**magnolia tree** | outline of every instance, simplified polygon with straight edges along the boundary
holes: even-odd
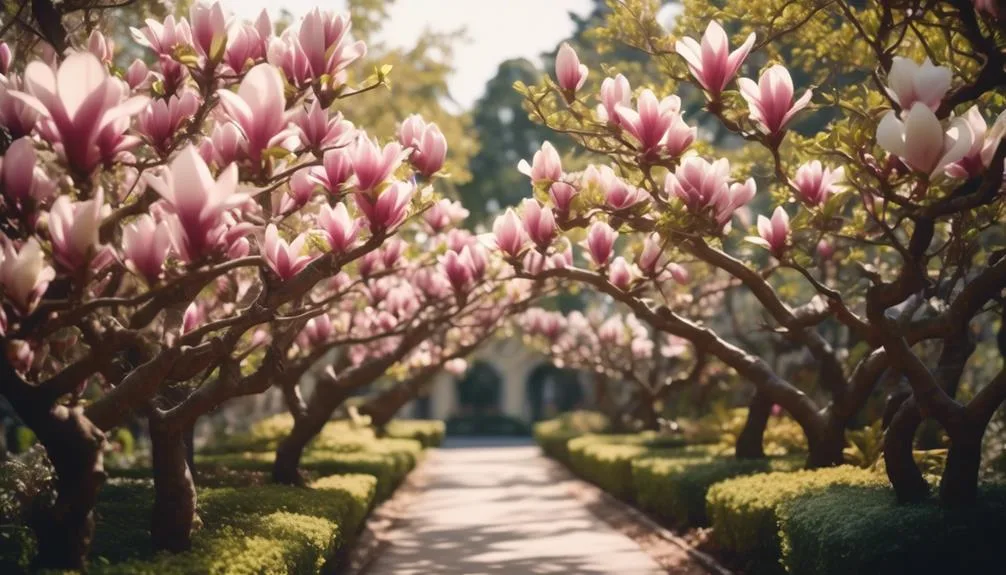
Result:
[[[137,414],[149,419],[156,491],[152,529],[155,547],[174,551],[188,548],[195,513],[195,495],[183,440],[197,418],[231,398],[265,391],[302,358],[297,336],[318,325],[368,282],[365,262],[381,257],[391,268],[405,246],[397,231],[413,216],[437,204],[432,185],[445,159],[446,144],[437,127],[415,116],[404,120],[397,141],[379,143],[341,116],[338,103],[384,84],[384,72],[350,83],[350,66],[366,52],[364,44],[351,40],[349,17],[315,10],[277,35],[265,11],[254,23],[228,19],[219,4],[196,3],[187,17],[150,21],[132,33],[154,64],[137,60],[124,70],[114,66],[112,45],[97,31],[77,48],[35,59],[28,53],[14,59],[0,46],[0,123],[10,138],[0,164],[3,216],[0,226],[0,342],[0,391],[40,440],[56,470],[56,504],[30,518],[39,540],[39,566],[83,568],[93,529],[93,505],[105,477],[101,459],[105,432]],[[379,317],[367,319],[367,327],[339,333],[341,345],[364,345],[387,333],[409,338],[404,329]],[[471,255],[455,253],[454,258],[474,268]]]
[[[557,367],[569,367],[593,374],[602,382],[627,383],[631,398],[628,405],[616,406],[618,414],[637,418],[645,429],[659,430],[662,407],[681,388],[698,382],[707,363],[704,357],[690,358],[689,347],[684,340],[649,328],[632,314],[604,314],[597,310],[587,314],[576,311],[565,314],[532,308],[521,316],[521,327],[531,346],[550,356]],[[621,390],[605,389],[605,395],[611,399]]]
[[[425,212],[423,229],[415,230],[409,243],[411,253],[402,253],[406,243],[397,240],[361,258],[356,267],[357,277],[351,297],[342,297],[330,314],[309,319],[297,340],[294,359],[281,384],[294,425],[289,436],[278,444],[273,473],[274,480],[284,483],[301,483],[298,466],[305,447],[319,433],[335,411],[347,398],[386,375],[409,381],[394,386],[360,411],[377,417],[376,425],[382,426],[446,364],[464,357],[498,330],[509,316],[535,297],[527,281],[513,278],[512,270],[485,248],[476,236],[462,229],[447,229],[468,214],[460,205],[443,199]],[[300,391],[300,376],[319,363],[325,366],[308,398]],[[339,275],[335,281],[349,283]]]
[[[701,91],[705,100],[704,121],[716,121],[748,145],[732,164],[702,142],[667,87],[634,89],[618,74],[594,84],[573,50],[560,49],[554,77],[537,86],[518,85],[531,117],[571,139],[595,163],[580,171],[566,171],[558,151],[548,143],[520,168],[532,181],[536,196],[495,221],[496,246],[523,278],[584,283],[612,297],[658,331],[688,340],[697,353],[716,357],[797,420],[808,438],[810,467],[840,464],[846,429],[888,370],[905,378],[912,393],[895,410],[885,441],[886,469],[901,500],[924,498],[928,487],[912,458],[912,438],[921,420],[935,418],[949,437],[950,449],[939,495],[946,503],[974,501],[982,435],[990,418],[1006,396],[1006,370],[979,385],[968,401],[954,397],[975,347],[974,334],[998,320],[1006,268],[997,228],[1002,199],[1005,118],[992,122],[1006,78],[1002,20],[991,4],[966,0],[855,4],[829,1],[807,2],[786,19],[792,27],[753,29],[733,41],[717,21],[709,22],[701,37],[651,35],[634,41],[675,78],[670,89]],[[664,262],[683,262],[688,269],[710,269],[731,276],[780,337],[812,356],[819,369],[820,394],[803,390],[738,340],[725,337],[715,321],[703,321],[663,297],[654,281],[669,268]],[[805,28],[844,28],[861,56],[840,72],[857,79],[827,94],[796,87],[786,66],[762,60],[757,52]],[[639,0],[612,3],[620,30],[654,32],[655,5]],[[793,124],[821,113],[825,105],[834,118],[818,133],[803,136],[788,130]],[[751,230],[742,217],[753,206],[768,206]],[[570,247],[581,237],[586,266],[574,266]],[[936,345],[938,358],[922,353]],[[853,342],[854,354],[839,342]]]

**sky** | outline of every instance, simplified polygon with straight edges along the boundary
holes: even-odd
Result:
[[[425,29],[440,32],[451,32],[464,28],[469,39],[458,47],[455,57],[456,70],[449,85],[453,98],[464,108],[470,108],[481,95],[487,81],[494,76],[499,64],[507,59],[523,57],[536,62],[541,53],[553,50],[560,41],[570,35],[574,27],[567,13],[588,14],[592,6],[591,0],[514,0],[496,1],[474,0],[397,0],[391,7],[388,21],[378,39],[390,47],[411,47]],[[282,6],[298,17],[318,5],[331,10],[344,10],[345,3],[338,0],[221,0],[225,7],[240,17],[253,18],[266,6],[274,15]]]

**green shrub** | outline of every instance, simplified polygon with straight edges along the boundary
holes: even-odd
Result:
[[[1006,527],[1001,520],[1006,513],[1006,485],[983,487],[977,505],[960,508],[942,508],[935,498],[919,504],[898,505],[890,487],[862,487],[834,486],[811,497],[800,497],[784,505],[780,513],[780,525],[783,544],[783,562],[792,575],[836,575],[850,573],[882,573],[886,575],[915,575],[978,574],[1001,572],[1006,562]]]
[[[573,411],[561,415],[556,418],[536,423],[533,427],[533,435],[536,442],[545,454],[568,464],[568,455],[567,444],[569,440],[583,435],[604,433],[609,429],[610,423],[607,417],[601,413],[588,411]]]
[[[214,454],[274,451],[282,439],[289,435],[294,425],[293,417],[289,414],[279,414],[259,421],[252,425],[248,433],[231,434],[201,450],[204,454]],[[372,429],[357,425],[345,419],[328,422],[323,429],[313,440],[310,447],[322,447],[331,451],[357,451],[365,449],[367,444],[376,438]]]
[[[439,420],[412,420],[396,419],[387,423],[385,427],[385,433],[389,438],[406,439],[418,440],[424,448],[438,447],[442,444],[446,431],[444,422]]]
[[[569,456],[568,462],[571,469],[586,480],[590,481],[616,497],[625,500],[631,500],[633,494],[632,471],[632,461],[643,456],[660,454],[669,452],[675,454],[681,453],[681,444],[677,442],[678,447],[659,434],[650,431],[638,434],[624,435],[587,435],[572,439],[567,444]],[[661,445],[654,448],[650,445]]]
[[[745,460],[721,456],[688,456],[683,453],[675,455],[648,456],[632,461],[632,476],[634,499],[640,508],[665,522],[680,526],[708,526],[706,510],[706,496],[710,486],[730,478],[773,471],[794,471],[803,465],[803,457],[785,457],[754,460]]]
[[[313,483],[310,489],[275,485],[199,489],[199,513],[204,527],[193,536],[193,550],[180,554],[152,554],[147,527],[152,499],[150,482],[116,480],[103,490],[98,508],[99,520],[92,557],[92,572],[106,574],[134,573],[160,575],[213,573],[223,575],[313,573],[362,526],[376,489],[376,479],[368,475],[343,475],[324,478]]]
[[[726,480],[711,487],[707,495],[707,513],[712,525],[716,544],[725,551],[750,558],[755,563],[751,573],[779,572],[781,555],[778,520],[780,506],[799,497],[817,492],[832,485],[881,486],[887,483],[886,478],[873,472],[849,466],[822,469],[760,474]]]
[[[688,442],[692,444],[718,444],[727,449],[732,449],[747,420],[748,408],[743,407],[731,409],[717,408],[710,413],[692,422],[682,421],[682,426],[685,430]],[[767,455],[780,455],[806,452],[806,439],[805,435],[797,422],[785,415],[769,417],[763,437],[763,445]]]
[[[379,500],[386,499],[414,467],[423,449],[417,441],[396,439],[371,439],[364,450],[346,452],[323,449],[310,449],[305,452],[300,465],[301,469],[321,475],[352,473],[362,473],[373,475],[377,480],[377,496]],[[197,465],[202,473],[203,468],[212,473],[216,466],[236,470],[267,472],[271,471],[275,456],[275,452],[246,452],[197,456]]]

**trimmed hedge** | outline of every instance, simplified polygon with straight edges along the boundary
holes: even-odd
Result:
[[[567,444],[569,440],[588,434],[598,434],[606,432],[609,428],[610,423],[607,417],[601,413],[588,411],[576,411],[563,414],[554,419],[538,422],[533,427],[533,437],[546,455],[568,464],[568,454]]]
[[[149,536],[145,529],[138,529],[149,515],[151,495],[149,483],[135,482],[103,494],[98,508],[101,518],[98,529],[91,572],[103,574],[148,574],[153,575],[206,573],[218,575],[317,573],[327,559],[331,558],[361,526],[375,493],[376,479],[366,475],[344,475],[324,478],[314,483],[311,490],[276,485],[241,488],[216,488],[199,490],[199,512],[205,528],[194,534],[192,551],[175,555],[163,553],[150,557]],[[109,562],[124,553],[134,556],[123,561]],[[101,551],[110,551],[112,556],[100,555]]]
[[[712,525],[715,542],[724,551],[746,557],[754,561],[749,573],[768,573],[781,572],[781,551],[779,535],[779,510],[782,505],[799,497],[815,493],[833,485],[844,485],[870,487],[881,487],[887,484],[886,478],[874,472],[849,466],[822,469],[760,474],[726,480],[710,487],[707,497],[707,513]]]
[[[278,414],[259,421],[252,425],[248,433],[231,435],[202,449],[201,453],[214,454],[274,451],[282,439],[289,435],[294,425],[293,417],[289,414]],[[364,449],[368,443],[377,438],[372,429],[355,425],[351,421],[339,420],[327,423],[319,435],[315,437],[309,447],[322,447],[331,451],[358,451]]]
[[[446,431],[444,422],[439,420],[408,420],[396,419],[387,423],[384,430],[387,437],[398,439],[410,439],[418,441],[424,448],[439,447],[443,442]]]
[[[302,469],[322,475],[345,473],[362,473],[373,475],[377,480],[377,500],[385,500],[415,466],[422,452],[422,446],[416,440],[394,439],[375,439],[366,444],[366,450],[348,452],[323,449],[311,449],[306,451],[301,461]],[[235,470],[270,472],[275,458],[275,452],[247,452],[210,455],[196,455],[197,468],[207,467],[210,472],[219,467]]]
[[[886,575],[935,575],[1001,572],[1006,562],[1006,527],[1001,519],[1006,515],[1006,485],[983,486],[977,505],[958,509],[942,508],[935,498],[916,505],[897,505],[893,491],[887,487],[864,487],[834,486],[811,497],[800,497],[781,507],[780,520],[784,564],[792,575],[843,575],[849,573],[882,573]]]
[[[682,442],[664,437],[652,432],[645,432],[640,434],[624,435],[588,435],[572,439],[567,443],[568,463],[572,470],[585,479],[597,485],[614,496],[624,500],[632,500],[633,493],[632,460],[648,455],[688,453],[690,449],[695,453],[704,453],[703,448],[690,447],[682,451],[684,446]]]
[[[201,528],[193,534],[191,551],[178,554],[154,553],[151,546],[149,526],[153,496],[151,480],[139,479],[111,479],[101,491],[96,509],[97,527],[90,558],[89,572],[105,575],[147,574],[152,575],[193,575],[314,574],[335,555],[361,527],[375,495],[377,479],[368,475],[341,475],[323,478],[313,483],[310,489],[273,485],[245,487],[198,488],[198,509]],[[20,533],[20,554],[4,545],[4,573],[25,572],[35,546],[29,530]]]
[[[631,462],[631,473],[635,501],[640,508],[667,523],[678,526],[707,526],[709,522],[706,510],[706,495],[711,486],[722,481],[736,477],[774,471],[792,471],[802,468],[803,457],[784,457],[755,460],[744,460],[721,456],[700,456],[688,455],[683,449],[681,454],[644,457]]]

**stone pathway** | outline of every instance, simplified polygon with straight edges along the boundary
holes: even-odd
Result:
[[[372,575],[586,574],[652,575],[666,573],[630,539],[590,513],[566,488],[555,467],[542,457],[534,445],[488,445],[484,442],[455,442],[431,453],[424,465],[424,488],[403,513],[402,520],[388,536],[388,541],[366,573]]]

